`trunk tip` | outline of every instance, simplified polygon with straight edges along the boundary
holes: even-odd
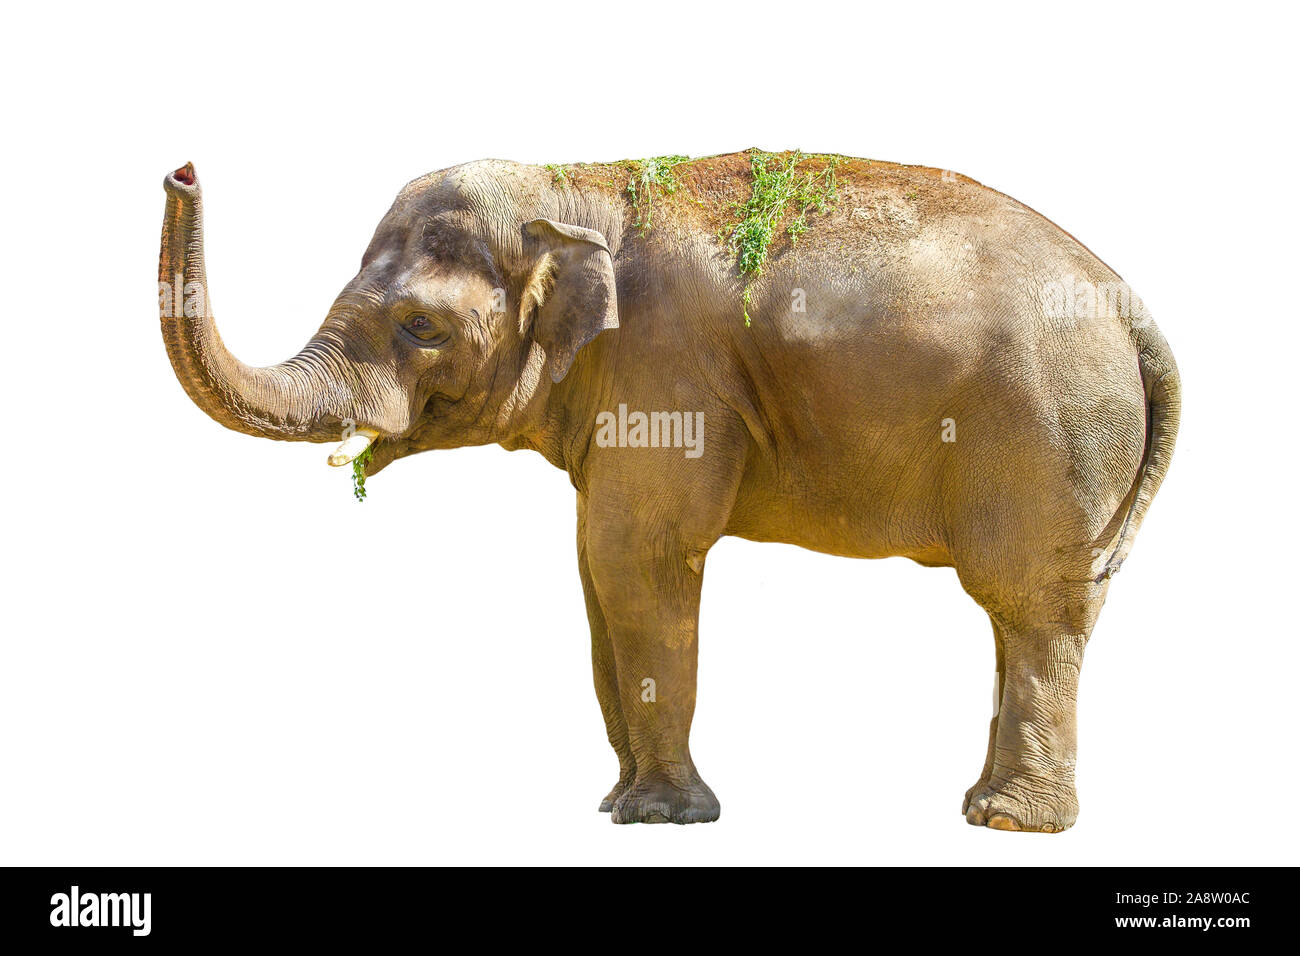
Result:
[[[169,185],[175,184],[188,187],[192,187],[196,185],[197,179],[194,166],[192,162],[187,162],[186,164],[170,173],[167,178]]]

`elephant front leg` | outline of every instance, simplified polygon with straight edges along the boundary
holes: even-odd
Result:
[[[636,763],[629,741],[628,729],[620,699],[613,645],[606,631],[592,627],[593,674],[597,695],[605,722],[608,739],[619,760],[619,775],[615,784],[599,804],[599,812],[611,813],[617,799],[631,787],[636,777]]]
[[[617,782],[599,805],[599,812],[611,812],[617,798],[630,788],[636,777],[636,764],[629,742],[628,730],[621,702],[613,646],[596,593],[589,566],[586,539],[586,497],[580,493],[578,497],[578,559],[590,629],[594,685],[604,720],[608,739],[619,760],[619,776]]]
[[[716,821],[721,810],[717,799],[698,774],[690,754],[688,740],[695,705],[698,615],[704,549],[692,551],[670,535],[647,540],[628,530],[613,533],[607,528],[600,545],[593,542],[589,554],[592,575],[614,655],[613,677],[616,684],[635,776],[613,802],[612,818],[615,823],[690,823]]]

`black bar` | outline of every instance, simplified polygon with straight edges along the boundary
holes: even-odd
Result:
[[[897,934],[916,941],[956,931],[976,946],[1041,933],[1046,951],[1077,940],[1127,938],[1138,943],[1239,945],[1259,933],[1294,935],[1288,904],[1294,869],[1118,868],[1070,869],[988,868],[830,870],[797,873],[751,869],[712,873],[630,868],[612,871],[567,870],[563,873],[481,869],[450,873],[435,869],[292,868],[64,868],[6,869],[0,903],[0,940],[58,944],[76,940],[89,945],[217,944],[275,941],[396,943],[415,938],[450,946],[453,935],[503,943],[519,932],[520,944],[535,948],[548,938],[611,945],[620,922],[671,947],[683,910],[738,939],[783,928],[823,937],[834,930],[868,945]],[[118,926],[68,925],[74,885],[80,907],[75,922],[113,922]]]

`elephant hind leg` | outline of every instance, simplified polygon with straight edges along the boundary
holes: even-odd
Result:
[[[1014,619],[995,616],[1001,647],[1001,698],[991,733],[990,749],[984,776],[968,795],[964,813],[969,823],[999,829],[1058,833],[1074,824],[1078,811],[1075,783],[1076,747],[1076,700],[1083,653],[1096,612],[1085,614],[1040,614]]]
[[[1005,670],[1003,637],[997,621],[991,618],[992,627],[994,635],[996,659],[994,705],[993,714],[990,720],[988,746],[984,766],[976,782],[965,794],[961,810],[963,817],[968,813],[973,795],[986,785],[992,774],[994,765],[1002,689],[1005,685]]]
[[[982,507],[965,512],[953,530],[953,563],[963,586],[992,619],[999,648],[1000,698],[997,716],[990,729],[990,746],[984,774],[968,795],[963,809],[969,823],[1001,829],[1057,832],[1073,824],[1078,811],[1075,783],[1077,690],[1084,649],[1105,598],[1110,579],[1098,579],[1097,568],[1106,555],[1096,544],[1126,493],[1118,480],[1105,490],[1082,488],[1083,481],[1060,456],[1046,461],[1034,485],[1006,483],[982,499]]]

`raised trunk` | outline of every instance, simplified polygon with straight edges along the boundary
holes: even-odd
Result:
[[[338,441],[358,405],[355,375],[335,344],[317,334],[296,357],[273,367],[255,368],[238,361],[224,346],[213,319],[205,272],[201,192],[191,163],[166,176],[167,203],[161,238],[159,285],[161,324],[166,348],[177,377],[193,401],[217,422],[242,433],[283,440]]]

